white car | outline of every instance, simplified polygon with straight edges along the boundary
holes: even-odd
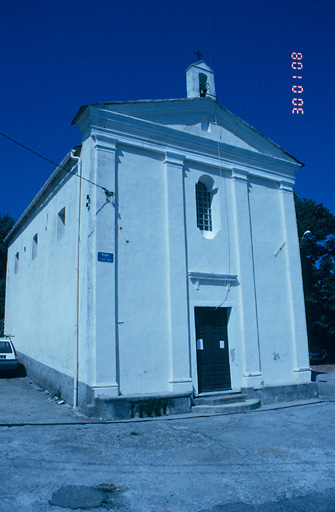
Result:
[[[0,371],[7,370],[11,370],[16,371],[18,367],[18,358],[12,341],[10,336],[5,335],[0,337]]]

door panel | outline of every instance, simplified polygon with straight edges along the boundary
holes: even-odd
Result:
[[[197,340],[201,339],[203,342],[197,342],[197,358],[198,376],[199,392],[219,391],[231,388],[227,326],[227,308],[195,308],[196,332],[196,336]]]

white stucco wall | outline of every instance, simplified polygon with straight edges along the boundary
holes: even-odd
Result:
[[[23,232],[19,233],[11,243],[8,250],[7,284],[5,330],[15,336],[14,341],[18,351],[46,365],[70,376],[74,376],[74,363],[76,332],[76,280],[77,228],[78,206],[77,200],[78,180],[74,175],[69,175],[57,189],[57,193],[44,202],[33,216]],[[57,235],[58,227],[58,212],[65,207],[65,221],[64,232],[61,238]],[[38,234],[38,241],[36,257],[32,258],[33,237]],[[15,255],[19,252],[18,270],[15,274]]]
[[[286,383],[294,381],[293,370],[294,366],[292,328],[291,308],[290,308],[287,267],[287,247],[283,247],[275,257],[276,252],[286,240],[281,212],[279,184],[275,184],[254,178],[249,180],[249,199],[252,237],[258,322],[261,360],[262,378],[265,385],[271,385],[277,383]]]

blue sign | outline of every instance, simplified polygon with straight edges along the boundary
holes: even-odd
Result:
[[[113,263],[113,253],[99,252],[98,253],[98,261],[103,262]]]

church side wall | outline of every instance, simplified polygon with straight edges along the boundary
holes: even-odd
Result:
[[[53,198],[43,204],[25,228],[10,244],[8,252],[5,331],[15,336],[14,341],[17,351],[46,366],[73,378],[76,335],[76,270],[78,205],[77,201],[78,181],[76,177],[67,175],[63,183],[59,185]],[[66,392],[67,399],[72,401],[71,382]],[[58,214],[65,207],[65,224]]]

